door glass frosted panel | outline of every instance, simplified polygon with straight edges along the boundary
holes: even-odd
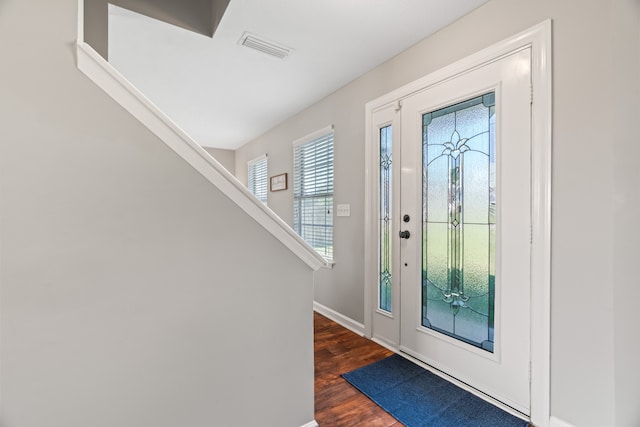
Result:
[[[495,282],[495,93],[491,92],[423,115],[423,221],[422,252],[423,256],[422,275],[422,325],[493,353]]]
[[[392,234],[392,126],[387,126],[379,130],[380,150],[379,149],[380,166],[380,193],[379,198],[380,202],[379,225],[380,234],[379,243],[380,247],[379,260],[379,308],[388,312],[392,311]]]
[[[425,200],[427,212],[427,217],[430,218],[430,222],[435,222],[448,223],[448,199],[449,177],[449,166],[447,161],[433,161],[426,172],[426,178],[425,182],[429,183],[430,189],[427,200]]]
[[[424,239],[423,262],[424,269],[429,272],[428,278],[423,278],[423,290],[422,294],[423,302],[423,306],[429,306],[429,315],[427,319],[426,313],[423,309],[423,325],[448,332],[453,333],[453,320],[450,315],[449,304],[444,302],[442,296],[447,289],[441,285],[448,283],[448,224],[444,222],[439,223],[434,222],[425,224],[424,236],[429,235],[429,239]]]

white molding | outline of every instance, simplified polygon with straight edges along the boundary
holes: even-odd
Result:
[[[77,17],[78,22],[77,23],[77,42],[83,42],[84,40],[84,0],[78,0]]]
[[[536,209],[532,211],[531,300],[531,422],[538,427],[549,427],[550,417],[550,355],[551,223],[551,155],[552,133],[552,24],[550,19],[539,24],[382,96],[365,104],[365,142],[369,147],[373,137],[370,130],[372,113],[396,102],[520,50],[530,47],[532,51],[532,71],[533,93],[532,118],[532,204]],[[373,269],[377,267],[371,254],[365,256],[365,336],[372,337],[372,292],[367,288],[372,286]],[[371,246],[369,233],[374,209],[370,198],[365,199],[365,236],[366,248]],[[365,149],[365,196],[373,191],[371,164],[371,150]]]
[[[302,427],[319,427],[318,423],[314,420],[311,421],[301,426]]]
[[[548,427],[550,420],[550,380],[551,370],[550,366],[551,348],[550,342],[551,328],[551,191],[552,179],[551,175],[552,157],[552,22],[548,20],[522,34],[523,40],[528,40],[532,47],[532,72],[533,92],[532,117],[532,205],[538,209],[532,209],[531,297],[531,422],[538,427]]]
[[[334,126],[333,124],[320,129],[319,129],[293,141],[292,145],[295,146],[294,147],[319,138],[325,136],[334,132]]]
[[[335,265],[335,260],[333,259],[327,259],[325,264],[323,264],[322,268],[327,269],[333,269]]]
[[[77,43],[77,67],[88,77],[136,118],[217,188],[303,261],[313,270],[317,270],[328,262],[312,248],[280,218],[250,193],[246,187],[242,184],[206,151],[191,138],[96,52],[88,45],[79,39]]]
[[[549,427],[575,427],[574,425],[551,415],[549,423]]]
[[[364,336],[364,325],[338,312],[315,301],[314,300],[313,306],[315,311],[324,316],[346,328],[350,330],[360,336]]]
[[[247,160],[247,165],[249,166],[258,162],[265,159],[268,159],[268,154],[266,153],[263,154],[255,158],[248,161]]]
[[[547,20],[524,31],[479,51],[403,86],[369,102],[365,106],[368,113],[377,109],[411,96],[444,82],[455,78],[462,74],[470,72],[488,63],[494,62],[517,51],[525,49],[533,44],[543,41],[547,38],[542,34],[548,26],[550,32],[551,21]]]

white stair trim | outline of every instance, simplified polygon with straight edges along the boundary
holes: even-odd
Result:
[[[319,426],[315,420],[314,420],[310,422],[305,424],[302,426],[300,427],[319,427]]]
[[[92,48],[81,40],[82,27],[79,23],[79,37],[77,43],[77,67],[81,71],[157,136],[167,145],[257,222],[315,271],[323,266],[330,267],[330,263],[309,245],[279,217],[250,193],[248,189],[170,119]]]

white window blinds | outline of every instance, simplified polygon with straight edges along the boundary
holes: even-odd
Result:
[[[265,155],[248,162],[248,189],[261,201],[266,205],[267,204],[268,182],[268,174],[267,170],[268,162],[266,155]]]
[[[329,133],[296,144],[294,148],[294,228],[298,234],[323,256],[329,259],[333,258],[333,135],[333,131],[329,129]]]

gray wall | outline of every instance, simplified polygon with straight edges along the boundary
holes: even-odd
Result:
[[[299,426],[313,420],[312,271],[127,113],[75,68],[73,49],[76,38],[76,0],[3,0],[0,17],[0,241],[1,425],[5,427],[135,427],[239,425]]]
[[[235,151],[233,150],[212,148],[210,147],[203,147],[206,151],[226,168],[230,173],[235,174]]]
[[[84,25],[84,41],[89,44],[92,48],[104,58],[108,60],[108,0],[84,0],[84,15],[83,19]]]
[[[640,253],[640,180],[640,169],[637,164],[640,157],[639,137],[630,129],[637,129],[640,118],[638,103],[640,99],[640,1],[622,1],[618,0],[610,18],[612,22],[613,43],[610,47],[615,72],[611,75],[613,107],[610,112],[613,119],[613,128],[611,132],[612,162],[614,188],[605,200],[612,210],[613,222],[613,245],[612,254],[613,272],[602,282],[611,283],[613,305],[605,309],[612,309],[614,318],[614,366],[615,418],[618,425],[640,425],[640,370],[637,363],[640,358],[640,312],[635,302],[640,300],[640,279],[638,275],[638,257]]]
[[[551,17],[554,23],[553,68],[554,87],[553,110],[552,354],[551,415],[579,426],[640,425],[640,372],[635,361],[640,360],[640,312],[634,307],[640,296],[636,268],[640,237],[640,173],[636,163],[640,153],[636,129],[639,118],[640,3],[636,0],[494,0],[358,79],[235,152],[237,176],[244,177],[247,159],[268,151],[271,170],[291,173],[291,141],[327,124],[335,124],[335,203],[351,203],[351,218],[335,218],[335,268],[316,275],[315,300],[356,321],[364,322],[363,204],[364,200],[364,103]],[[292,194],[289,190],[269,199],[269,206],[291,224],[292,218]]]

